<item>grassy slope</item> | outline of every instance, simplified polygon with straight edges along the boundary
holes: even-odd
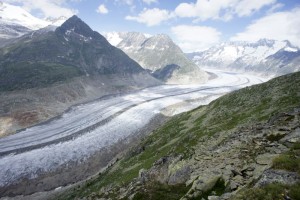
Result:
[[[0,75],[0,91],[10,91],[15,90],[26,89],[36,87],[44,87],[52,84],[58,82],[65,81],[74,77],[82,75],[82,73],[78,68],[71,66],[64,65],[56,63],[38,62],[18,62],[20,63],[10,64],[2,67]]]
[[[98,176],[81,187],[68,192],[62,195],[60,199],[72,199],[76,197],[83,197],[95,192],[99,191],[101,187],[111,184],[118,185],[128,184],[132,179],[138,176],[139,170],[143,168],[147,169],[151,167],[153,162],[166,155],[175,154],[182,154],[187,158],[194,152],[193,148],[204,135],[211,135],[218,132],[231,130],[244,124],[255,123],[269,119],[274,114],[287,111],[300,106],[300,72],[276,78],[266,83],[245,88],[235,92],[226,95],[212,102],[207,106],[202,106],[189,112],[176,116],[138,144],[138,148],[134,148],[122,159],[116,163],[116,165],[105,173]],[[142,152],[136,150],[143,148]]]
[[[58,55],[63,55],[66,51],[65,46],[61,45],[61,42],[54,32],[50,32],[47,34],[43,34],[33,38],[24,38],[19,41],[1,49],[0,50],[0,57],[1,61],[0,66],[0,91],[9,91],[26,89],[38,87],[46,87],[58,82],[63,82],[72,78],[84,75],[78,67],[65,63],[60,63],[56,61]]]

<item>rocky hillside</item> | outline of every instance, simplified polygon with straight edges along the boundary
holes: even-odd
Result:
[[[69,106],[76,103],[97,98],[106,94],[117,93],[123,90],[125,91],[136,88],[140,88],[160,84],[160,82],[154,78],[134,61],[128,57],[125,53],[115,47],[110,45],[104,37],[97,32],[94,31],[86,24],[76,16],[73,16],[54,31],[49,30],[45,31],[41,30],[25,35],[11,43],[0,49],[0,118],[0,125],[4,127],[8,125],[7,120],[16,125],[13,129],[17,129],[48,118],[64,110]],[[48,107],[44,107],[50,104],[54,104],[58,108]],[[7,128],[2,128],[1,131],[5,130]],[[60,103],[65,105],[59,106]]]
[[[113,44],[114,44],[142,66],[144,68],[149,70],[153,73],[159,78],[167,83],[174,84],[190,84],[203,83],[207,81],[208,75],[187,58],[182,51],[167,35],[161,34],[153,36],[147,36],[141,33],[133,32],[129,32],[127,33],[116,33],[106,34],[106,38]],[[174,68],[170,68],[169,65],[175,65],[179,67]]]
[[[177,116],[171,119],[164,125],[155,131],[126,153],[120,156],[104,171],[84,183],[77,185],[56,197],[60,199],[158,199],[180,199],[184,200],[193,199],[283,199],[300,199],[300,192],[300,97],[300,72],[272,79],[268,82],[239,90],[226,95],[214,101],[207,105]]]
[[[295,72],[300,70],[299,66],[300,52],[298,48],[294,46],[288,41],[278,41],[272,40],[262,39],[254,43],[244,42],[232,42],[224,43],[212,47],[206,51],[188,54],[188,55],[198,66],[203,67],[212,67],[222,69],[228,69],[243,72],[250,72],[266,76],[276,76],[285,74]]]

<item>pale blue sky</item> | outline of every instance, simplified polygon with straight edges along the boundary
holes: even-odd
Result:
[[[41,18],[48,17],[57,17],[63,15],[69,16],[75,13],[83,20],[95,30],[100,32],[123,31],[136,31],[151,34],[165,33],[169,35],[187,52],[202,50],[220,42],[231,40],[242,40],[255,41],[262,37],[267,38],[281,40],[289,40],[295,45],[300,46],[300,0],[192,0],[3,0],[9,3],[20,5],[30,11],[32,14]]]

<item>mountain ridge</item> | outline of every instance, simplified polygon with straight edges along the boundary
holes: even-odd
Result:
[[[115,33],[111,34],[106,34],[106,38],[108,38],[111,42],[115,44],[118,42],[117,47],[121,49],[126,53],[133,59],[139,63],[144,69],[147,69],[156,74],[160,71],[167,71],[162,69],[169,65],[176,65],[180,67],[174,68],[169,68],[168,77],[163,77],[163,74],[158,76],[162,78],[166,83],[173,84],[197,84],[206,82],[208,78],[208,75],[188,59],[186,57],[182,51],[172,40],[168,35],[164,34],[160,34],[152,36],[141,33],[135,32],[127,32]]]
[[[118,49],[110,45],[105,38],[98,33],[94,31],[86,24],[76,16],[70,18],[53,32],[48,32],[32,36],[31,34],[21,38],[18,42],[1,49],[1,60],[0,64],[7,69],[11,68],[10,65],[16,65],[20,62],[30,65],[35,62],[39,63],[42,65],[48,63],[55,63],[69,66],[73,66],[78,69],[87,76],[97,74],[144,73],[144,70],[139,65]]]
[[[300,70],[298,66],[299,62],[294,62],[294,60],[298,54],[294,52],[299,52],[299,48],[295,47],[288,41],[281,41],[262,39],[255,42],[245,42],[241,41],[224,43],[214,46],[202,52],[194,53],[187,54],[189,58],[193,60],[198,66],[207,67],[211,67],[221,69],[228,69],[241,72],[255,73],[264,76],[271,76],[271,77],[285,74],[298,71]],[[283,66],[278,54],[292,54],[296,56],[294,58],[290,57],[286,59]]]

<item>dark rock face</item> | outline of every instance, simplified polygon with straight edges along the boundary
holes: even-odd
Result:
[[[102,42],[106,42],[106,41],[99,33],[95,32],[86,24],[79,18],[75,15],[70,18],[64,23],[59,27],[57,28],[55,32],[65,34],[66,31],[71,31],[71,30],[75,33],[80,34],[86,37],[97,37],[102,39]]]
[[[54,31],[45,32],[38,34],[28,34],[24,36],[15,43],[5,46],[0,52],[0,71],[1,75],[0,80],[0,91],[31,88],[33,87],[46,86],[59,81],[64,81],[71,78],[84,75],[89,76],[112,74],[122,75],[143,73],[145,77],[150,77],[147,72],[120,50],[110,45],[104,37],[98,33],[94,31],[77,16],[73,16]],[[36,77],[47,80],[45,84],[40,81],[36,82]],[[68,76],[65,75],[63,71],[69,71]],[[31,72],[29,74],[23,73],[25,71]],[[11,80],[7,83],[7,76]],[[153,82],[157,81],[153,78]]]
[[[174,71],[180,68],[180,66],[173,64],[169,64],[171,65],[168,65],[160,69],[156,70],[153,74],[154,77],[158,79],[166,82],[167,80],[171,78],[173,73],[174,73]]]
[[[110,45],[104,37],[91,29],[82,21],[77,17],[73,16],[64,23],[61,27],[57,28],[55,32],[58,37],[62,40],[67,40],[72,41],[72,43],[68,42],[69,55],[73,56],[71,60],[65,60],[66,62],[73,61],[78,65],[82,67],[82,70],[89,74],[97,73],[101,74],[130,73],[139,73],[144,71],[137,63],[132,60],[125,54],[120,50]]]

